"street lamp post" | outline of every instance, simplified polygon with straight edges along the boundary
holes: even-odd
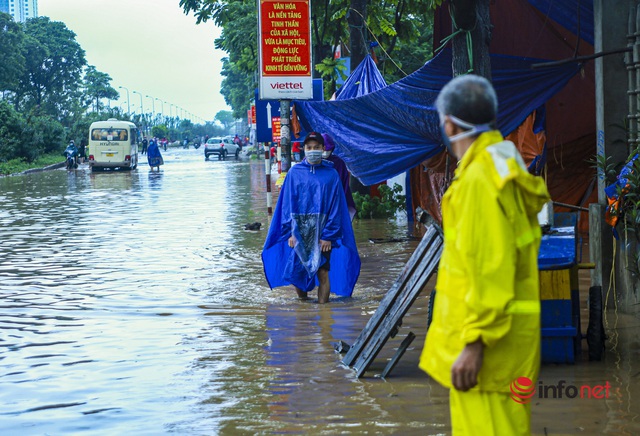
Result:
[[[119,86],[119,89],[125,89],[127,94],[127,102],[128,112],[126,113],[130,114],[130,103],[129,92],[128,88],[127,88],[123,86]]]
[[[144,117],[143,99],[143,96],[138,92],[134,90],[134,91],[131,92],[134,94],[138,94],[140,98],[140,104],[141,102],[140,110],[141,108],[141,113]]]
[[[158,98],[156,98],[154,99],[160,101],[161,105],[161,112],[164,117],[164,112],[163,101]]]
[[[146,95],[144,96],[151,99],[151,124],[155,126],[156,112],[156,101],[150,95]]]
[[[140,108],[140,112],[143,124],[143,130],[146,134],[147,130],[147,125],[146,118],[143,105],[143,99],[142,94],[134,90],[134,91],[131,92],[134,94],[138,94],[140,98],[140,104],[141,102]]]

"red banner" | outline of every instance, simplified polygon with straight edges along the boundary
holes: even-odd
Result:
[[[261,36],[262,76],[311,76],[311,45],[309,25],[309,0],[261,0],[260,16],[261,22]]]
[[[280,142],[281,128],[281,122],[280,117],[272,117],[272,142]]]

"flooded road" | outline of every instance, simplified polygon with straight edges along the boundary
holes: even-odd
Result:
[[[202,150],[171,149],[163,153],[165,163],[160,172],[149,172],[145,165],[132,172],[90,173],[85,166],[74,172],[58,170],[0,179],[0,435],[84,434],[187,435],[238,434],[449,434],[448,393],[416,368],[426,326],[426,291],[414,304],[396,338],[387,345],[364,378],[357,380],[351,369],[343,367],[331,344],[340,340],[351,343],[360,332],[418,243],[408,237],[405,222],[355,221],[354,227],[363,267],[352,299],[334,299],[327,305],[298,301],[292,289],[268,289],[263,275],[260,255],[268,223],[262,161],[252,160],[204,161]],[[611,382],[613,395],[607,399],[538,399],[532,408],[535,434],[639,434],[640,322],[631,316],[608,317],[612,341],[605,362],[544,366],[541,377],[550,384],[562,379],[575,384]],[[409,330],[416,334],[416,340],[386,381],[376,377]],[[262,232],[244,231],[244,223],[262,222]],[[404,241],[370,244],[369,239],[396,239]]]

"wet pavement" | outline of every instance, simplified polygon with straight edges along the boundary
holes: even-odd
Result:
[[[362,262],[362,273],[352,299],[334,299],[327,305],[298,301],[292,289],[268,289],[263,276],[260,254],[268,223],[263,162],[249,159],[204,162],[202,150],[171,149],[163,153],[165,163],[160,172],[149,172],[147,165],[130,172],[92,173],[84,166],[75,171],[57,170],[0,179],[0,404],[0,435],[81,434],[354,434],[450,434],[447,392],[416,368],[425,333],[427,292],[420,296],[404,320],[398,335],[387,344],[363,379],[356,379],[352,370],[342,366],[331,344],[340,340],[353,342],[417,245],[404,221],[372,220],[353,223]],[[585,356],[574,365],[544,365],[541,378],[545,384],[599,385],[609,381],[612,395],[605,399],[536,398],[533,407],[533,428],[536,434],[640,434],[640,363],[640,322],[636,317],[609,312],[606,319],[610,338],[605,362],[588,362]],[[418,336],[386,381],[377,377],[409,330]],[[260,232],[244,231],[245,223],[263,222]],[[397,242],[372,244],[369,239],[401,239]],[[581,292],[588,290],[587,273],[581,280]]]

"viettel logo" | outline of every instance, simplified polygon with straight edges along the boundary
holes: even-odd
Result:
[[[530,402],[532,397],[535,395],[535,386],[532,380],[527,377],[519,377],[510,384],[511,398],[516,402],[522,404],[526,404]]]

